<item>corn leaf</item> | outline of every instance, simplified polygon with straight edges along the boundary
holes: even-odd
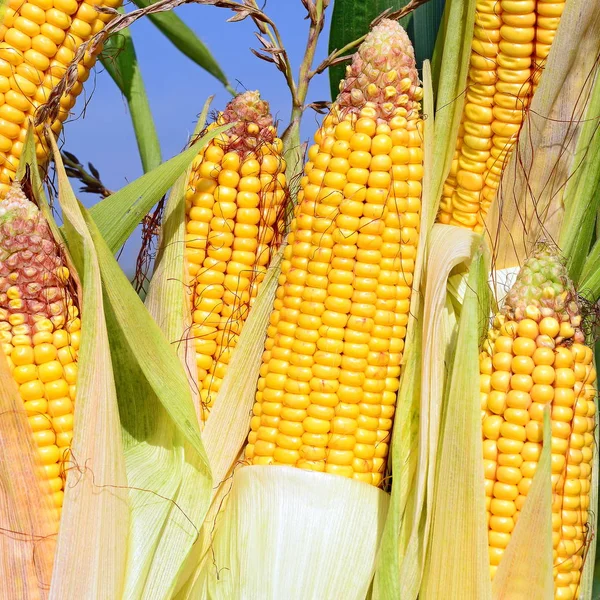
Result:
[[[206,46],[188,26],[172,11],[168,11],[148,15],[153,24],[166,36],[169,41],[185,55],[220,81],[231,94],[235,96],[235,92],[221,68]],[[134,4],[141,8],[146,8],[154,3],[148,0],[134,0]]]
[[[563,195],[572,167],[578,138],[584,126],[584,118],[590,98],[600,47],[600,0],[570,0],[566,5],[538,88],[526,116],[518,141],[504,170],[496,198],[486,218],[486,228],[494,246],[494,263],[497,269],[517,266],[526,258],[534,244],[542,240],[557,240],[564,214]],[[578,200],[584,208],[590,198],[582,198]],[[573,43],[573,31],[577,31],[577,43]]]
[[[598,240],[592,248],[585,262],[584,268],[579,280],[579,292],[590,301],[597,302],[600,298],[600,240]]]
[[[577,284],[586,264],[586,260],[595,232],[595,220],[600,204],[600,77],[596,76],[595,81],[577,144],[570,175],[564,194],[565,213],[560,230],[559,247],[566,259],[570,277]]]
[[[58,525],[58,519],[51,502],[51,492],[48,480],[40,478],[37,454],[30,426],[15,382],[10,374],[7,361],[0,356],[0,457],[0,556],[0,597],[28,600],[46,600],[50,586]]]
[[[329,53],[342,49],[347,45],[369,32],[371,22],[383,12],[388,9],[398,10],[405,6],[409,0],[371,0],[367,3],[363,0],[336,0],[333,7],[329,37]],[[345,64],[332,66],[328,70],[331,94],[331,98],[335,99],[338,95],[340,81],[344,78],[345,70]],[[409,20],[408,16],[398,21],[405,29]],[[357,46],[349,50],[350,55],[357,51]]]
[[[141,220],[149,211],[164,195],[179,177],[189,166],[201,148],[208,144],[211,140],[230,128],[234,124],[229,124],[216,128],[196,140],[193,146],[112,194],[92,207],[90,212],[99,229],[100,233],[107,243],[113,253],[118,251],[139,224]]]
[[[69,251],[80,276],[83,292],[81,300],[82,322],[74,429],[72,448],[73,464],[68,473],[50,595],[51,599],[95,597],[100,598],[117,598],[122,596],[125,577],[125,563],[128,541],[129,505],[127,490],[127,479],[121,438],[118,405],[105,320],[100,271],[97,255],[81,211],[70,185],[55,142],[51,136],[52,147],[59,188],[59,198],[65,223],[63,228]]]
[[[311,472],[284,466],[247,466],[236,473],[225,513],[215,533],[212,558],[202,573],[202,584],[196,597],[218,600],[230,600],[234,598],[266,598],[294,600],[337,598],[348,600],[364,600],[371,580],[378,543],[387,511],[388,495],[378,488],[335,475]]]
[[[408,25],[407,31],[413,43],[417,65],[421,65],[426,60],[431,60],[444,10],[445,0],[429,0],[411,13],[411,17]]]
[[[445,9],[434,52],[432,63],[432,72],[436,105],[436,129],[432,178],[432,192],[439,205],[444,182],[450,170],[460,124],[464,101],[463,93],[466,88],[475,16],[475,0],[448,0],[445,5]]]
[[[130,29],[124,29],[117,35],[110,36],[105,43],[101,59],[102,63],[126,99],[131,117],[140,156],[144,172],[148,172],[157,167],[162,163],[160,145],[139,65]]]
[[[413,280],[413,288],[403,363],[403,370],[398,393],[390,451],[390,459],[393,482],[389,511],[382,539],[373,586],[374,597],[397,597],[401,594],[406,594],[411,582],[420,577],[418,573],[408,574],[408,566],[402,565],[405,569],[403,577],[399,578],[401,564],[405,557],[407,540],[415,525],[408,519],[405,525],[404,518],[408,504],[412,501],[411,492],[416,469],[421,371],[420,353],[423,342],[421,325],[423,314],[421,283],[425,261],[428,254],[429,226],[421,227],[418,252]],[[431,193],[430,167],[433,159],[432,155],[434,126],[430,67],[427,60],[423,65],[424,95],[423,109],[424,121],[424,173],[421,209],[421,221],[426,224],[433,222],[435,215],[435,203]],[[417,571],[418,567],[411,563]]]
[[[119,267],[89,214],[86,219],[100,259],[113,361],[119,395],[132,514],[126,588],[128,597],[163,598],[173,586],[178,571],[197,534],[197,528],[202,521],[210,499],[211,475],[201,438],[186,376],[174,348],[167,341]],[[181,487],[187,477],[186,487],[194,487],[194,494],[188,493],[182,500]]]
[[[552,529],[551,443],[551,428],[550,407],[546,407],[544,415],[544,444],[538,465],[529,491],[508,546],[505,551],[493,581],[492,594],[493,600],[528,600],[532,599],[551,600],[554,596]],[[532,541],[535,541],[535,559],[532,553]]]
[[[441,598],[490,598],[490,588],[483,476],[483,452],[481,440],[480,396],[479,387],[479,344],[489,311],[486,261],[483,251],[478,250],[471,263],[453,353],[454,358],[442,411],[437,411],[440,432],[437,463],[434,467],[435,486],[432,491],[431,522],[425,571],[420,596],[423,600]]]

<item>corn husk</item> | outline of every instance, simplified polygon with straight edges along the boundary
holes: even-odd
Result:
[[[364,600],[373,574],[377,548],[385,520],[388,504],[388,495],[376,487],[338,476],[279,466],[251,466],[240,469],[235,475],[225,514],[218,524],[212,547],[212,558],[202,572],[202,597],[211,599],[256,598],[263,600],[304,600],[308,598],[343,598],[347,600]]]
[[[486,218],[487,235],[493,248],[494,264],[498,269],[520,265],[536,243],[543,240],[557,240],[564,214],[563,194],[571,172],[578,137],[582,129],[600,49],[600,0],[568,0],[537,91],[527,112],[519,138],[502,176],[496,199]],[[573,43],[573,32],[577,32],[577,43]]]
[[[47,599],[50,586],[58,524],[57,516],[51,502],[51,492],[47,480],[40,479],[38,472],[37,450],[34,445],[31,429],[16,385],[9,371],[7,361],[0,355],[0,457],[0,557],[0,598],[19,598],[25,600]]]
[[[73,440],[71,448],[74,466],[68,475],[50,594],[49,598],[121,597],[124,585],[129,506],[123,449],[121,444],[119,412],[110,354],[98,257],[78,203],[70,187],[54,138],[50,136],[59,185],[59,196],[65,222],[64,228],[68,241],[68,248],[80,275],[83,290],[82,303],[82,329]],[[72,568],[75,563],[86,568]]]

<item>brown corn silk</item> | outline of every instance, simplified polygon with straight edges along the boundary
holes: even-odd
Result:
[[[437,222],[467,227],[480,233],[483,229],[485,217],[496,195],[501,175],[519,135],[525,114],[534,95],[564,9],[565,0],[477,0],[474,34],[465,97],[456,100],[464,103],[463,115],[451,169],[443,188]]]
[[[592,348],[586,343],[578,299],[563,263],[550,248],[538,247],[524,265],[501,310],[495,317],[480,357],[480,384],[482,404],[482,422],[489,550],[492,578],[496,572],[527,497],[544,443],[551,443],[552,485],[552,537],[554,553],[554,570],[555,600],[577,599],[588,538],[588,524],[596,407],[594,383],[596,379]],[[543,440],[543,416],[546,405],[551,409],[551,440]]]
[[[95,7],[119,8],[122,0],[7,0],[0,27],[0,197],[5,195],[15,177],[29,125],[35,119],[37,109],[46,103],[52,90],[64,75],[78,48],[100,30],[113,18],[112,14],[98,12]],[[102,48],[100,45],[92,54],[87,54],[78,68],[78,78],[70,92],[61,98],[55,119],[50,125],[54,134],[59,134],[63,123],[68,117]],[[36,152],[39,163],[44,166],[50,157],[47,145],[42,134],[41,126],[36,131]]]
[[[193,323],[189,333],[195,344],[201,407],[201,420],[206,421],[221,384],[240,333],[274,253],[282,242],[285,203],[287,194],[282,142],[277,136],[268,103],[262,100],[258,92],[249,91],[234,98],[208,129],[235,122],[235,126],[203,148],[194,162],[186,195],[186,224],[185,257],[189,280]]]
[[[48,224],[35,204],[26,198],[19,183],[15,181],[0,206],[0,342],[12,376],[18,387],[37,449],[40,477],[48,481],[54,506],[59,512],[63,502],[65,479],[69,461],[69,451],[73,434],[73,405],[75,398],[77,370],[77,356],[80,340],[80,322],[74,283],[66,264],[64,255],[54,239]]]
[[[404,30],[395,21],[385,20],[372,30],[353,58],[333,107],[315,136],[315,143],[310,149],[285,253],[261,369],[246,453],[249,463],[284,465],[341,475],[376,485],[382,484],[399,380],[419,232],[423,152],[420,101],[422,97],[412,46]]]

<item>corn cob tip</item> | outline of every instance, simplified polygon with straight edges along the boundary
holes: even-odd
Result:
[[[28,200],[19,182],[14,182],[6,196],[0,203],[0,320],[11,315],[23,315],[24,323],[31,326],[41,319],[46,318],[54,322],[63,322],[67,315],[67,295],[64,283],[69,279],[68,269],[63,266],[64,257],[50,230],[47,222],[35,204]]]
[[[585,343],[585,337],[581,327],[582,320],[579,301],[572,282],[569,277],[565,263],[555,250],[550,245],[539,245],[525,262],[513,286],[506,297],[503,309],[503,313],[506,318],[512,321],[518,322],[524,319],[531,319],[539,323],[543,318],[554,318],[559,323],[570,324],[567,328],[572,334],[568,336],[576,343]]]
[[[221,125],[232,123],[237,123],[226,133],[229,138],[228,150],[237,152],[241,155],[251,152],[261,145],[273,143],[276,137],[276,131],[268,102],[261,99],[258,91],[247,91],[237,96],[231,100],[225,109],[219,116],[216,124]]]
[[[422,98],[423,92],[419,84],[413,47],[406,32],[396,21],[385,19],[370,32],[353,57],[351,65],[347,66],[346,77],[341,83],[337,103],[341,108],[359,110],[368,105],[376,109],[378,118],[387,121],[396,115],[405,116],[414,108],[418,108],[418,104]]]

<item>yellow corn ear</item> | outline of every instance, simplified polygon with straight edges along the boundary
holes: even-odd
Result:
[[[35,205],[26,198],[17,181],[0,204],[0,342],[13,377],[18,387],[37,447],[41,476],[49,481],[55,508],[61,510],[73,431],[73,406],[76,392],[77,362],[81,326],[75,295],[69,292],[73,285],[64,257],[55,241],[45,220]]]
[[[202,409],[201,418],[206,420],[218,391],[237,340],[274,252],[282,241],[287,190],[285,175],[286,164],[282,156],[283,145],[276,132],[267,102],[261,100],[258,92],[247,92],[234,98],[209,128],[234,122],[239,123],[205,147],[194,162],[186,197],[186,229],[185,254],[190,280],[193,322],[191,333],[195,344]]]
[[[64,75],[78,48],[108,23],[113,15],[98,12],[95,7],[119,8],[122,0],[8,0],[0,28],[0,198],[7,193],[15,176],[29,124],[35,116],[37,109],[47,101],[52,90]],[[55,134],[59,133],[87,79],[101,48],[92,55],[88,54],[78,68],[78,79],[70,92],[61,99],[58,115],[51,127]],[[36,151],[39,164],[45,164],[50,156],[42,135],[37,135],[36,140]]]
[[[247,460],[253,464],[278,464],[342,475],[375,485],[382,484],[399,380],[419,233],[423,153],[420,105],[421,95],[412,46],[404,30],[395,21],[385,20],[372,31],[354,57],[336,103],[315,136],[315,144],[311,147],[283,260],[280,279],[263,358],[246,453]]]
[[[557,29],[564,6],[564,0],[477,0],[475,23],[463,116],[451,170],[443,189],[438,218],[438,222],[466,227],[479,232],[483,230],[484,219],[496,194],[503,168],[509,158],[521,128],[525,112],[530,104]]]
[[[578,301],[564,267],[551,250],[541,248],[525,263],[502,311],[496,316],[480,357],[480,379],[486,498],[491,573],[494,577],[526,499],[544,443],[551,443],[552,465],[554,575],[556,600],[571,600],[578,597],[582,566],[586,550],[587,538],[596,406],[594,383],[596,379],[592,349],[585,344]],[[543,415],[546,405],[551,407],[552,440],[543,440]]]

